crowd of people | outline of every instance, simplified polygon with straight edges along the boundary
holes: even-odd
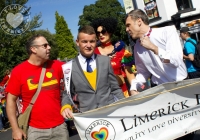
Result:
[[[6,112],[6,97],[5,88],[9,80],[10,76],[10,70],[6,70],[3,78],[1,82],[0,83],[0,132],[6,131],[6,124],[8,121],[7,115]]]
[[[152,87],[168,82],[180,81],[189,78],[199,78],[199,69],[194,67],[190,61],[192,61],[195,53],[194,46],[189,42],[184,43],[184,52],[175,26],[168,26],[160,28],[150,28],[148,17],[141,9],[137,9],[128,13],[125,22],[127,33],[136,41],[133,54],[126,49],[125,44],[121,40],[113,42],[112,37],[117,26],[117,20],[110,18],[95,19],[91,25],[87,25],[80,28],[77,37],[76,43],[79,48],[79,55],[70,61],[66,63],[56,60],[49,60],[51,47],[45,37],[41,35],[33,35],[27,42],[26,49],[29,56],[27,60],[16,66],[8,76],[9,80],[5,80],[3,88],[6,82],[6,108],[7,114],[12,130],[12,138],[18,140],[24,137],[30,140],[41,139],[52,139],[69,140],[69,135],[65,121],[73,118],[74,109],[77,112],[83,112],[87,111],[111,104],[121,99],[139,94],[139,90],[147,81],[150,77]],[[17,109],[16,102],[19,97],[22,101],[22,113],[25,111],[37,89],[39,85],[41,70],[46,65],[44,79],[42,83],[42,87],[36,101],[33,105],[29,121],[29,126],[27,134],[22,131],[18,126],[16,113]],[[186,28],[180,30],[180,37],[184,40],[191,39]],[[64,78],[65,88],[61,93],[60,88],[62,79]],[[135,64],[137,71],[137,75],[132,68]],[[186,66],[183,60],[186,59]],[[191,134],[189,138],[194,137]],[[0,122],[0,130],[1,128],[1,120]]]

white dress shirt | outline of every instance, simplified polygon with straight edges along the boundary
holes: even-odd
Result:
[[[142,87],[140,86],[145,83],[148,78],[152,75],[151,79],[154,84],[158,84],[158,85],[163,83],[176,81],[180,81],[186,78],[187,74],[186,67],[183,61],[183,53],[182,48],[178,34],[176,30],[175,26],[165,26],[167,27],[157,28],[153,28],[151,33],[149,37],[151,42],[158,47],[158,55],[154,54],[155,53],[149,50],[140,45],[140,43],[138,39],[134,47],[134,53],[135,61],[137,72],[136,78],[131,81],[131,86],[130,90],[137,90],[138,87]],[[170,63],[164,63],[163,60],[166,59],[170,60]]]
[[[81,55],[81,52],[78,56],[79,61],[83,71],[87,71],[87,70],[86,67],[87,69],[87,64],[86,60],[87,58]],[[89,63],[89,64],[94,72],[95,68],[96,70],[96,62],[94,54],[93,54],[91,58],[92,58]]]

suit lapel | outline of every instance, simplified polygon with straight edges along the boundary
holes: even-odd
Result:
[[[74,60],[75,64],[74,62],[74,71],[76,71],[80,76],[84,82],[86,82],[89,87],[93,90],[94,90],[87,79],[83,71],[79,61],[77,56]]]

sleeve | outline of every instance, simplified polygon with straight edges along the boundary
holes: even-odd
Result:
[[[58,68],[60,73],[60,78],[63,79],[64,77],[63,70],[62,69],[62,65],[64,65],[66,63],[58,60],[57,59],[58,64]]]
[[[185,51],[187,55],[192,54],[194,55],[195,53],[195,46],[191,43],[190,42],[186,42],[185,45]]]
[[[124,95],[120,87],[119,86],[115,76],[111,65],[110,60],[107,61],[109,66],[108,65],[109,70],[109,74],[108,72],[109,76],[108,74],[111,90],[111,94],[115,95],[118,99],[120,99],[124,98]]]
[[[166,44],[165,49],[159,48],[158,46],[158,56],[159,56],[161,60],[165,60],[166,59],[170,60],[170,63],[175,67],[179,67],[180,64],[182,64],[183,58],[182,46],[181,45],[180,39],[176,30],[175,26],[169,26],[165,28],[163,34],[163,38]]]
[[[21,79],[20,81],[21,77],[20,77],[21,75],[20,70],[19,72],[17,68],[14,68],[11,73],[10,78],[6,87],[5,91],[12,94],[16,96],[19,96],[21,93]]]
[[[72,111],[72,103],[70,99],[70,96],[74,96],[72,94],[75,92],[72,92],[73,86],[72,80],[72,76],[71,74],[70,85],[70,90],[69,88],[70,92],[70,95],[67,93],[66,84],[65,84],[64,71],[62,67],[61,67],[63,79],[64,85],[64,90],[62,94],[62,99],[61,104],[62,108],[61,109],[61,114],[63,110],[67,108],[71,109]]]
[[[124,54],[121,61],[123,67],[124,66],[130,66],[133,67],[131,66],[135,64],[134,59],[131,53],[127,50],[125,50]]]
[[[71,100],[72,98],[70,100],[70,96],[73,97],[75,95],[75,91],[74,86],[72,81],[71,79],[70,90],[70,95],[66,92],[68,91],[66,90],[63,92],[61,106],[62,104],[61,113],[64,109],[68,108],[72,110],[72,101]]]
[[[149,78],[151,74],[147,69],[140,59],[137,53],[136,54],[136,49],[134,52],[135,60],[135,64],[137,68],[137,73],[135,79],[134,78],[131,82],[131,85],[130,90],[136,90],[143,85],[144,82],[145,84],[146,80],[147,79]]]
[[[72,106],[70,102],[69,96],[66,90],[63,92],[62,98],[62,102],[61,105],[62,103],[61,114],[63,110],[67,108],[70,108],[68,109],[72,110]]]

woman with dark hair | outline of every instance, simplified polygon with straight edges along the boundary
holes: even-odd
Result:
[[[132,79],[136,77],[135,76],[131,68],[134,63],[134,61],[132,55],[129,51],[125,50],[125,46],[123,42],[122,41],[118,41],[114,46],[112,43],[111,38],[113,34],[116,29],[117,25],[117,20],[116,20],[113,18],[105,18],[103,19],[97,19],[93,21],[92,25],[95,30],[96,34],[98,38],[99,42],[94,52],[97,54],[99,54],[109,56],[111,57],[111,64],[113,68],[115,74],[118,81],[119,85],[124,93],[124,96],[127,97],[130,95],[128,91],[127,86],[125,80],[126,77],[130,85]]]

